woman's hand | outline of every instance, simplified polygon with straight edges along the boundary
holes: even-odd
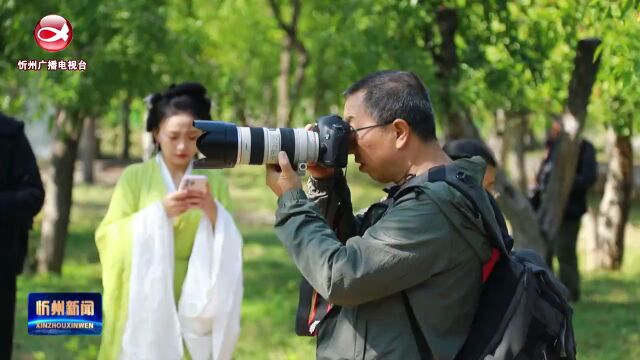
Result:
[[[190,208],[187,202],[187,199],[189,195],[188,191],[184,190],[179,190],[166,195],[162,202],[165,211],[170,218],[176,217],[182,214]]]
[[[188,194],[187,201],[189,208],[200,208],[207,216],[212,224],[214,226],[216,221],[217,215],[217,205],[212,196],[210,190],[209,183],[206,187],[206,192],[195,191],[193,190],[188,190]]]

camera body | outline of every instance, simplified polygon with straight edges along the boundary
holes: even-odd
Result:
[[[279,128],[240,127],[228,122],[204,120],[194,120],[193,126],[204,131],[196,141],[197,148],[206,158],[194,161],[194,168],[231,168],[238,164],[278,164],[277,154],[281,151],[285,151],[292,165],[305,164],[311,161],[325,167],[344,168],[347,164],[350,130],[350,126],[337,115],[330,115],[319,118],[311,131],[303,129]]]
[[[350,127],[340,116],[334,115],[319,117],[313,129],[318,132],[319,138],[319,154],[317,162],[320,165],[325,167],[342,168],[347,166],[348,149],[349,145]]]

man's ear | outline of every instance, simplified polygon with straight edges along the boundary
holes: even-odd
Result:
[[[410,132],[410,127],[407,121],[403,119],[395,119],[392,124],[394,130],[396,135],[396,148],[399,149],[403,148],[408,143]]]

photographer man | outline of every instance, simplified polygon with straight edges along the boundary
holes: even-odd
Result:
[[[372,205],[363,215],[352,216],[349,188],[341,171],[310,166],[309,198],[302,190],[299,177],[293,170],[284,151],[279,154],[279,166],[267,166],[266,183],[279,198],[275,226],[276,232],[306,280],[330,304],[326,317],[308,329],[317,336],[317,358],[322,359],[452,359],[464,343],[477,306],[482,284],[482,264],[490,258],[491,250],[488,238],[470,203],[458,192],[444,182],[427,183],[428,169],[452,163],[436,140],[434,116],[427,92],[417,75],[402,71],[384,71],[368,75],[351,86],[345,93],[344,119],[352,126],[352,143],[350,147],[360,170],[379,182],[397,184],[387,190],[390,200]],[[486,165],[480,158],[456,160],[454,165],[464,170],[479,185],[482,181]]]

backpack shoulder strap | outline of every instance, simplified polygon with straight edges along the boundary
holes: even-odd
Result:
[[[481,218],[484,225],[492,242],[492,246],[496,248],[501,254],[508,255],[512,247],[512,240],[506,240],[504,235],[509,233],[506,229],[506,223],[502,214],[492,197],[483,189],[463,170],[453,165],[442,165],[430,169],[428,173],[428,182],[435,182],[443,181],[463,195],[472,205],[474,209]],[[485,202],[486,206],[480,206]]]
[[[483,224],[489,235],[494,249],[491,258],[486,265],[490,264],[486,271],[483,266],[483,282],[485,281],[501,254],[508,257],[513,243],[505,239],[505,233],[510,240],[503,216],[492,197],[461,169],[453,165],[432,167],[428,172],[427,182],[444,182],[458,191],[470,202],[477,214],[481,217]],[[401,291],[402,300],[408,317],[413,337],[419,352],[420,360],[429,358],[430,350],[425,337],[419,327],[417,320],[413,311],[406,291]],[[414,186],[409,186],[398,191],[394,197],[399,197]],[[484,207],[480,206],[484,202],[488,202]]]

